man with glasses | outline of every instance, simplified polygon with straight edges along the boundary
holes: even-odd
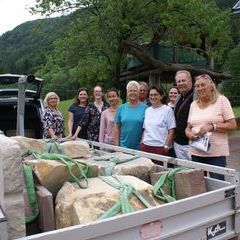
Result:
[[[175,78],[177,87],[179,90],[180,94],[176,101],[175,107],[174,110],[176,122],[176,126],[174,142],[174,148],[177,159],[178,158],[186,160],[191,160],[191,156],[189,152],[189,140],[185,134],[185,130],[187,126],[187,122],[189,113],[190,106],[193,100],[193,87],[192,78],[190,72],[189,72],[185,70],[180,70],[182,71],[177,71]]]

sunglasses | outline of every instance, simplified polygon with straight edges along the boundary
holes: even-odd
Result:
[[[202,74],[200,75],[199,75],[194,78],[195,80],[195,81],[201,78],[207,79],[211,81],[213,81],[211,77],[207,74]]]

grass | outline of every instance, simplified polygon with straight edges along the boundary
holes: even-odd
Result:
[[[59,104],[59,109],[62,113],[64,116],[64,121],[65,135],[67,135],[67,123],[68,117],[67,113],[68,115],[68,110],[69,108],[73,103],[74,102],[73,99],[68,100],[62,101]]]
[[[240,117],[240,106],[236,106],[232,108],[234,109],[233,110],[236,117]]]

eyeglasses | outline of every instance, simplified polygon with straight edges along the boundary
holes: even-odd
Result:
[[[47,100],[57,100],[59,98],[55,97],[52,97]]]
[[[149,94],[150,97],[155,97],[161,95],[158,93],[154,93],[156,94]]]

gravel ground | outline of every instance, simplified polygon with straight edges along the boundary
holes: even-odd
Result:
[[[227,167],[236,169],[240,171],[240,130],[239,130],[237,131],[236,131],[229,136],[229,143],[230,151],[230,155],[227,159]]]

